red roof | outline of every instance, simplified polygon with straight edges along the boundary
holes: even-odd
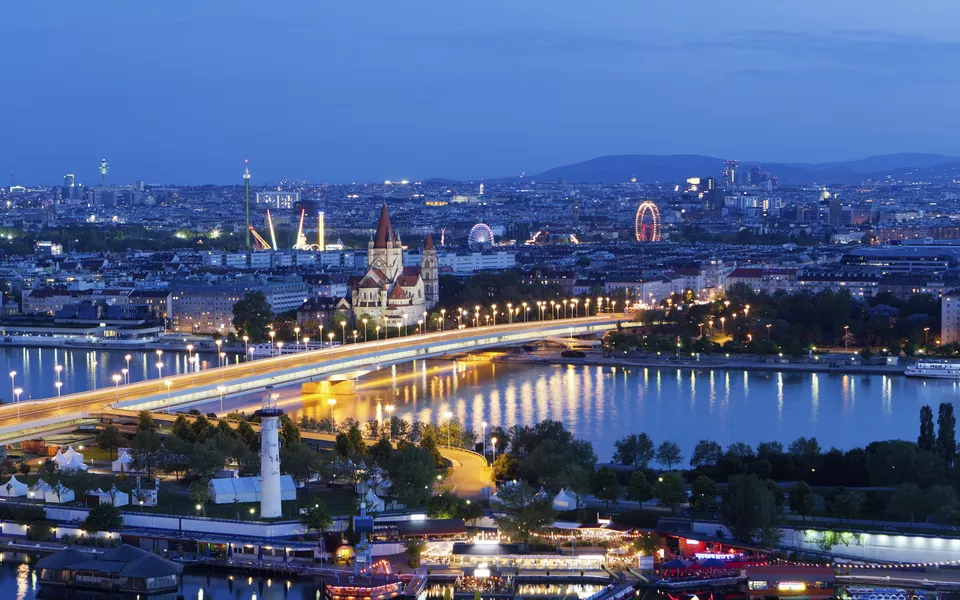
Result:
[[[392,290],[390,294],[390,299],[405,299],[408,297],[405,291],[397,284]]]
[[[391,224],[387,207],[385,203],[382,206],[374,242],[374,248],[387,248],[387,241],[394,242],[394,235]]]
[[[397,279],[397,283],[401,286],[408,287],[415,286],[420,276],[402,275]]]

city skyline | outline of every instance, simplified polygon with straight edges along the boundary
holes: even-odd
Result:
[[[960,146],[949,133],[959,124],[948,100],[959,85],[944,59],[960,40],[946,26],[960,8],[940,1],[904,10],[857,1],[839,6],[821,1],[797,6],[747,2],[735,7],[702,2],[669,6],[615,2],[583,11],[571,3],[493,3],[483,7],[380,4],[362,13],[347,6],[297,4],[259,13],[252,3],[165,4],[163,8],[108,4],[97,6],[4,6],[0,14],[13,27],[0,43],[0,55],[10,56],[8,75],[15,84],[0,100],[0,114],[12,115],[0,155],[0,170],[22,182],[51,183],[105,156],[112,162],[111,180],[199,183],[235,181],[239,162],[249,157],[260,182],[292,178],[339,182],[446,177],[465,180],[532,173],[602,155],[691,153],[786,162],[842,160],[892,152],[921,151],[960,155]]]

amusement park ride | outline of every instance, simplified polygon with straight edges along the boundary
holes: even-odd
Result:
[[[325,230],[325,216],[323,210],[318,213],[317,243],[313,244],[309,243],[303,230],[305,218],[305,210],[301,210],[296,241],[292,248],[293,250],[314,251],[322,251],[326,249]],[[249,230],[256,242],[255,247],[256,250],[279,250],[276,238],[272,217],[269,210],[266,210],[266,217],[270,241],[268,242],[253,226],[249,226]]]

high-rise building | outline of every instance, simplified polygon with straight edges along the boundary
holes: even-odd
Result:
[[[421,270],[420,274],[424,284],[424,294],[428,306],[436,305],[439,301],[439,279],[438,270],[439,268],[437,255],[432,238],[432,235],[428,234],[426,239],[422,257]]]
[[[257,192],[255,198],[256,204],[261,207],[267,209],[292,209],[300,200],[300,193],[296,191],[268,191],[264,192]]]
[[[64,187],[75,187],[75,174],[66,174],[64,177]]]
[[[739,161],[735,160],[728,160],[724,162],[722,174],[722,186],[732,186],[737,185],[737,174],[739,167]]]
[[[840,226],[844,225],[844,218],[843,205],[840,199],[835,194],[829,198],[828,223],[832,226]]]

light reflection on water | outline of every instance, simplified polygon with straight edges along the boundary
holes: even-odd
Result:
[[[777,440],[786,444],[801,436],[816,436],[822,446],[844,448],[861,446],[878,439],[914,439],[919,409],[923,404],[935,405],[960,397],[958,382],[926,381],[879,375],[747,371],[737,372],[572,365],[526,365],[475,362],[419,361],[378,370],[358,380],[356,398],[339,397],[332,413],[338,421],[351,417],[363,422],[376,418],[378,408],[393,404],[397,417],[439,423],[447,411],[479,433],[481,421],[507,428],[516,424],[531,424],[547,418],[562,421],[579,436],[592,442],[601,460],[611,458],[614,441],[628,433],[646,431],[657,441],[668,439],[678,442],[687,457],[699,439],[711,439],[726,445],[739,440],[755,446],[758,441]],[[298,386],[280,389],[282,407],[295,417],[304,414],[318,419],[331,415],[326,396],[300,396]],[[247,409],[257,402],[247,399]]]

